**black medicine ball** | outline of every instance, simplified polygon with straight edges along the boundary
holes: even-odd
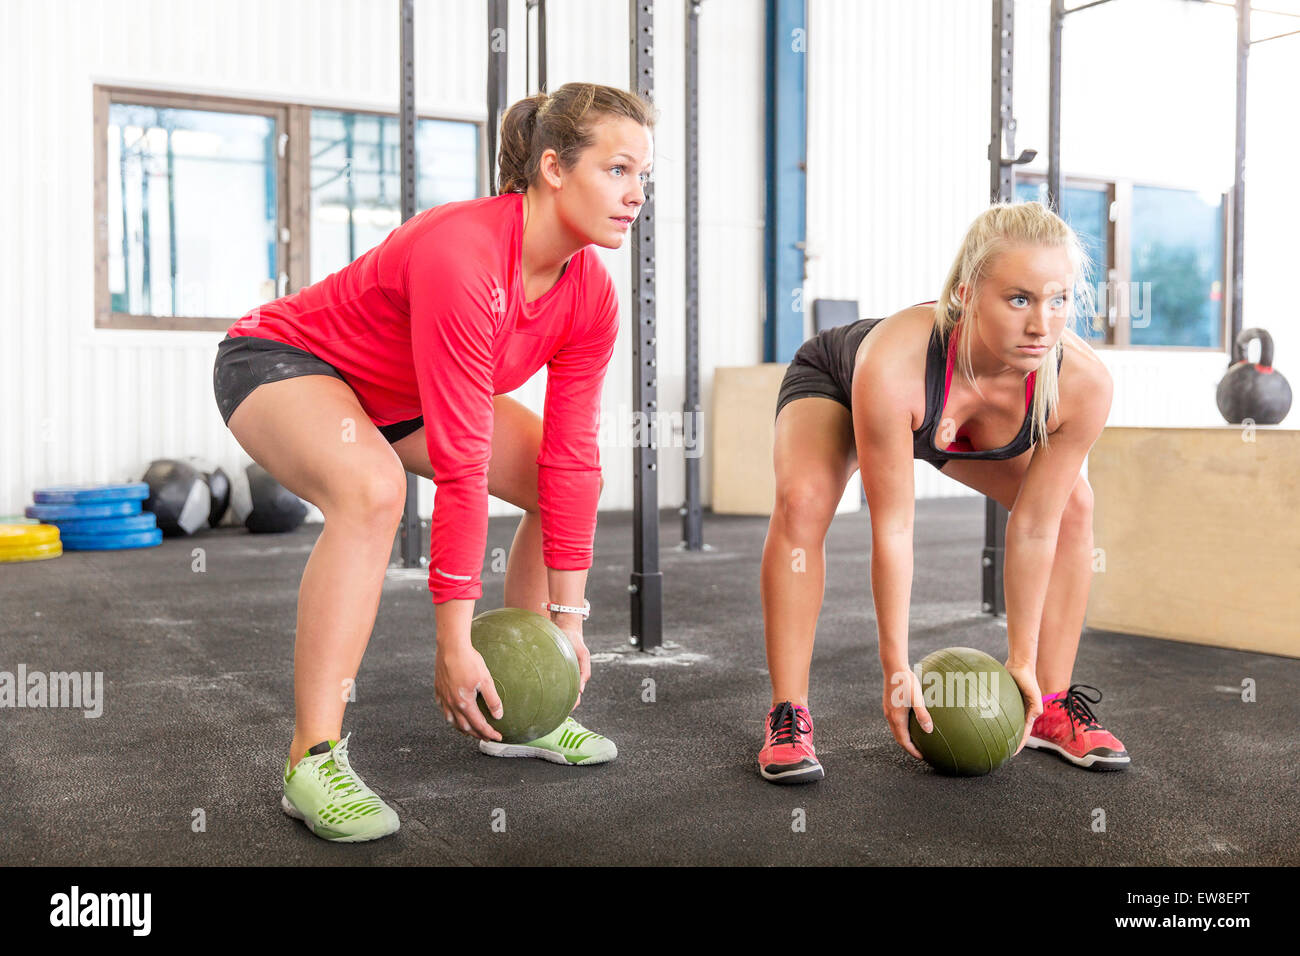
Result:
[[[208,524],[213,528],[218,526],[227,509],[230,500],[231,484],[224,470],[209,460],[194,456],[186,457],[185,462],[193,466],[203,477],[209,487],[211,502]]]
[[[189,463],[169,459],[152,461],[141,480],[149,484],[150,494],[141,507],[155,514],[158,526],[166,537],[190,535],[206,526],[210,514],[211,498],[209,487],[202,474]]]
[[[234,519],[255,533],[276,533],[292,531],[301,525],[307,514],[307,504],[279,483],[260,465],[253,463],[245,468],[245,480],[233,484],[230,505]]]

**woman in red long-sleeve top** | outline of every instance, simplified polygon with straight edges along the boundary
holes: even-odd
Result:
[[[592,84],[574,83],[514,104],[502,122],[499,196],[436,206],[417,215],[344,269],[294,294],[260,307],[234,324],[218,350],[213,386],[224,420],[243,448],[287,488],[318,506],[326,518],[300,587],[295,652],[295,730],[285,771],[283,808],[324,838],[346,842],[373,839],[398,829],[398,816],[351,771],[341,730],[345,705],[375,619],[393,538],[403,511],[407,471],[435,480],[429,577],[437,624],[436,694],[446,718],[491,754],[539,756],[565,764],[604,762],[617,754],[612,742],[572,721],[527,747],[506,747],[476,707],[478,692],[495,714],[501,706],[486,666],[468,640],[485,550],[489,493],[525,509],[506,564],[505,605],[548,612],[574,643],[584,688],[591,671],[582,626],[601,478],[597,432],[603,381],[618,333],[618,300],[612,280],[590,244],[618,249],[641,208],[653,147],[653,107],[631,93]],[[506,396],[545,365],[549,369],[543,418]]]

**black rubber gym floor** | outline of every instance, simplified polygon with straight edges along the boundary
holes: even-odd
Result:
[[[1300,660],[1087,630],[1073,678],[1104,690],[1097,713],[1134,756],[1128,773],[1091,773],[1028,749],[990,777],[945,779],[903,753],[890,736],[880,711],[881,679],[868,581],[869,525],[866,513],[838,516],[827,542],[829,574],[813,670],[813,711],[825,781],[783,788],[763,782],[755,768],[768,702],[758,581],[766,519],[705,516],[709,553],[677,552],[679,518],[662,513],[666,652],[649,657],[627,644],[631,515],[602,513],[588,593],[595,611],[585,632],[597,664],[576,717],[618,743],[618,761],[586,768],[487,757],[442,721],[433,697],[433,610],[422,574],[391,573],[344,728],[355,768],[400,813],[401,831],[375,843],[332,846],[280,811],[280,777],[292,728],[292,652],[298,582],[320,524],[274,537],[227,529],[141,551],[79,554],[0,569],[3,624],[0,671],[102,671],[103,716],[66,709],[0,709],[0,862],[7,865],[476,864],[759,864],[1246,865],[1300,863],[1300,804],[1297,800]],[[978,612],[983,501],[971,498],[918,502],[911,659],[943,646],[972,645],[1004,659],[1005,625]],[[489,548],[509,546],[516,519],[492,519]],[[504,575],[487,573],[481,609],[500,606]],[[1240,688],[1247,677],[1257,686],[1257,703],[1242,702]],[[205,550],[206,572],[191,570],[196,546]]]

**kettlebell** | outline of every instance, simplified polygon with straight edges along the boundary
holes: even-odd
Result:
[[[1240,424],[1247,418],[1258,424],[1272,425],[1280,423],[1288,414],[1292,401],[1292,391],[1285,377],[1273,368],[1273,341],[1268,332],[1261,328],[1248,328],[1239,333],[1234,344],[1233,360],[1216,389],[1216,402],[1221,413],[1229,424]],[[1247,359],[1247,352],[1250,342],[1259,339],[1261,345],[1259,362],[1252,364]]]

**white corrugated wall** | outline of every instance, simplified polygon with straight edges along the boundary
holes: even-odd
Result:
[[[934,298],[969,221],[987,204],[989,174],[985,150],[988,137],[990,5],[986,2],[809,0],[808,159],[808,263],[805,302],[818,298],[857,299],[863,316],[885,316],[911,304]],[[915,463],[917,497],[973,493],[924,462]],[[809,308],[806,332],[812,331]]]

